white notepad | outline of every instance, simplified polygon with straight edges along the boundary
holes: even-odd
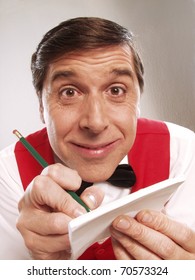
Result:
[[[130,214],[131,216],[135,216],[137,212],[143,209],[162,210],[164,204],[168,201],[170,197],[176,190],[184,181],[184,176],[175,178],[169,179],[140,190],[134,193],[128,195],[113,202],[107,204],[92,211],[70,221],[69,226],[69,235],[72,252],[71,259],[76,259],[91,245],[96,242],[106,238],[110,236],[109,229],[112,222],[118,215],[123,214]]]

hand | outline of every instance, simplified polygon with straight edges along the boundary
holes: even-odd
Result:
[[[162,213],[148,210],[142,210],[137,214],[135,218],[125,215],[121,215],[114,220],[111,229],[111,234],[115,255],[117,259],[153,260],[157,259],[174,260],[195,259],[195,232],[185,225],[172,220]]]
[[[26,190],[23,197],[19,203],[19,210],[20,214],[17,223],[17,227],[24,239],[26,246],[29,250],[33,259],[69,259],[70,255],[70,246],[68,234],[68,224],[71,219],[83,214],[87,211],[71,197],[65,190],[76,190],[80,187],[81,179],[77,172],[64,166],[61,164],[54,164],[44,169],[42,173],[33,180]],[[92,186],[93,187],[88,188],[82,193],[81,198],[91,210],[99,206],[103,199],[103,192]]]

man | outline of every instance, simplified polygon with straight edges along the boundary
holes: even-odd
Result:
[[[134,46],[132,34],[114,22],[97,18],[77,18],[63,22],[51,30],[44,36],[32,58],[32,67],[33,81],[39,100],[41,118],[47,128],[31,135],[27,138],[48,162],[49,166],[42,170],[19,142],[1,153],[1,214],[1,240],[5,240],[2,252],[2,258],[9,258],[60,259],[69,259],[71,250],[68,233],[68,224],[71,219],[86,213],[85,209],[72,198],[65,190],[79,191],[81,199],[93,210],[103,203],[107,203],[142,187],[146,187],[152,183],[183,174],[187,176],[186,181],[173,199],[168,204],[164,214],[144,209],[133,218],[126,215],[116,217],[110,229],[111,237],[105,241],[92,245],[79,259],[195,259],[195,248],[194,215],[185,215],[186,207],[182,206],[184,218],[179,214],[181,195],[189,207],[192,189],[193,162],[195,147],[194,133],[176,125],[139,119],[139,108],[140,94],[143,90],[143,66]],[[108,180],[121,161],[127,161],[127,155],[135,173],[131,170],[132,183],[126,188],[112,184],[97,184]],[[26,245],[15,228],[16,218],[18,228]],[[86,187],[81,181],[93,182]],[[19,214],[16,212],[19,201]],[[166,214],[172,215],[172,219]]]

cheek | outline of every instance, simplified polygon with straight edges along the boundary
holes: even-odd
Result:
[[[128,127],[128,131],[131,127],[133,128],[135,124],[135,122],[137,118],[138,107],[138,103],[136,102],[127,102],[127,103],[123,105],[120,107],[116,108],[115,114],[112,114],[115,116],[115,120],[119,122],[120,122],[120,125],[125,131]]]
[[[124,120],[122,128],[123,130],[124,137],[126,141],[127,145],[131,145],[133,142],[135,138],[137,125],[137,117],[135,116],[129,116],[129,118],[127,118]]]
[[[118,123],[118,126],[123,135],[124,136],[126,149],[129,150],[131,147],[134,141],[136,135],[137,121],[137,106],[133,105],[128,105],[123,108],[119,114],[118,112],[118,118],[116,122]]]
[[[74,125],[74,118],[70,112],[63,107],[56,103],[48,102],[44,102],[44,118],[47,129],[50,136],[50,139],[57,139],[64,138],[64,137],[71,129]]]
[[[63,110],[58,110],[60,111],[54,112],[54,111],[48,114],[47,122],[46,124],[49,130],[52,130],[53,133],[56,134],[56,138],[64,138],[70,131],[74,129],[75,125],[74,124],[74,119],[72,115],[71,114],[67,114],[67,112]]]

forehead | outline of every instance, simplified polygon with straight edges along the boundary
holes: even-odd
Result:
[[[132,53],[130,47],[127,45],[123,45],[121,46],[112,46],[99,48],[95,49],[76,51],[69,53],[63,55],[51,63],[48,68],[47,74],[52,78],[58,71],[68,70],[73,73],[77,74],[82,73],[88,73],[91,75],[96,72],[96,73],[100,72],[101,73],[113,72],[113,69],[129,69],[129,71],[134,72],[134,65]]]

